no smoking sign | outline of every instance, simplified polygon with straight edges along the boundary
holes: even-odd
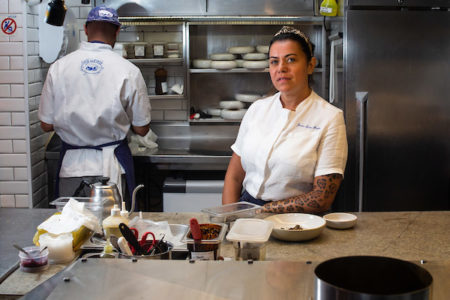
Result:
[[[2,32],[8,35],[12,35],[16,30],[17,29],[17,25],[15,20],[9,17],[7,18],[5,18],[1,23],[1,28]]]

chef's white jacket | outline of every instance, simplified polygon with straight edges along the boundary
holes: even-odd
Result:
[[[55,132],[67,143],[78,146],[97,145],[125,139],[131,125],[138,126],[144,126],[150,123],[150,104],[144,79],[139,69],[134,65],[113,51],[109,44],[82,42],[79,49],[58,60],[50,66],[44,85],[39,106],[39,120],[49,124],[53,124]],[[87,149],[68,150],[63,160],[60,177],[98,176],[107,174],[111,163],[118,164],[113,154],[114,145],[106,148],[102,151]],[[104,162],[111,159],[115,162]]]
[[[236,141],[230,148],[240,157],[242,166],[246,173],[243,186],[248,193],[256,198],[268,201],[275,201],[302,194],[311,191],[314,177],[333,173],[344,174],[347,157],[347,144],[345,124],[342,111],[330,104],[313,92],[298,105],[295,111],[283,108],[280,99],[280,93],[257,101],[252,104],[243,118]]]

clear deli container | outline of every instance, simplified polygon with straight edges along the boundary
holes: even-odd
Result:
[[[240,218],[253,218],[256,214],[256,210],[262,206],[247,202],[243,201],[242,202],[238,202],[210,208],[202,209],[202,211],[208,214],[211,222],[224,223],[230,225],[230,223]]]
[[[110,215],[110,211],[105,208],[104,210],[104,204],[108,201],[110,200],[106,199],[101,202],[92,202],[92,198],[88,197],[60,197],[55,200],[49,203],[50,205],[54,205],[58,211],[62,211],[64,207],[70,199],[73,199],[79,202],[80,202],[84,203],[84,207],[90,211],[99,219],[100,223],[100,225],[105,216],[109,216]]]
[[[192,235],[190,229],[187,232],[182,241],[187,244],[187,248],[189,253],[189,258],[195,260],[218,260],[220,256],[220,252],[221,244],[225,236],[226,231],[228,226],[222,223],[205,223],[203,224],[199,224],[202,235],[202,240],[196,242],[192,239]],[[209,236],[209,238],[205,238]]]
[[[23,248],[29,255],[29,256],[19,250],[20,269],[25,272],[38,272],[46,270],[49,266],[48,261],[48,256],[49,252],[48,249],[44,249],[41,253],[40,247],[33,246]]]
[[[273,228],[273,223],[260,219],[250,219],[242,218],[235,221],[227,236],[227,240],[232,241],[235,251],[235,260],[265,260],[266,250],[266,243],[269,238]]]

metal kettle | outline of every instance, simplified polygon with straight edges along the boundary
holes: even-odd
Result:
[[[122,198],[117,187],[116,183],[109,182],[110,178],[108,177],[101,177],[99,182],[93,183],[83,180],[78,188],[75,192],[74,196],[80,193],[84,187],[84,186],[88,186],[90,189],[90,202],[99,203],[103,205],[103,210],[102,217],[105,218],[110,215],[110,211],[116,203],[120,208],[122,203]],[[135,207],[135,197],[138,190],[145,186],[141,184],[136,187],[133,191],[132,196],[132,202],[129,214],[133,212]]]

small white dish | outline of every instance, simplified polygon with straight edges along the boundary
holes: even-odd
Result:
[[[233,46],[235,47],[230,47],[228,50],[229,53],[234,54],[244,54],[252,52],[255,50],[255,47],[251,46]]]
[[[233,69],[237,67],[237,63],[235,61],[231,60],[225,60],[221,61],[217,60],[213,60],[211,63],[211,68],[217,69],[220,70],[226,70]]]
[[[262,98],[261,95],[255,94],[250,94],[236,93],[235,96],[236,100],[244,102],[253,102],[257,100]]]
[[[240,218],[235,221],[228,234],[226,238],[230,241],[238,241],[258,243],[262,243],[266,242],[269,238],[273,227],[273,223],[265,220],[253,218]]]
[[[247,110],[245,109],[232,110],[230,109],[223,109],[221,112],[221,117],[226,120],[241,120],[244,116]]]
[[[270,216],[264,219],[273,222],[274,226],[272,232],[272,236],[278,239],[286,241],[301,241],[314,239],[320,235],[326,223],[324,219],[318,216],[309,214],[299,213],[288,213],[284,214],[279,214]],[[296,227],[300,226],[300,228]]]
[[[327,227],[328,227],[336,229],[346,229],[351,228],[355,225],[357,221],[357,217],[355,215],[347,213],[331,213],[324,216],[323,217],[323,218],[326,222]]]

